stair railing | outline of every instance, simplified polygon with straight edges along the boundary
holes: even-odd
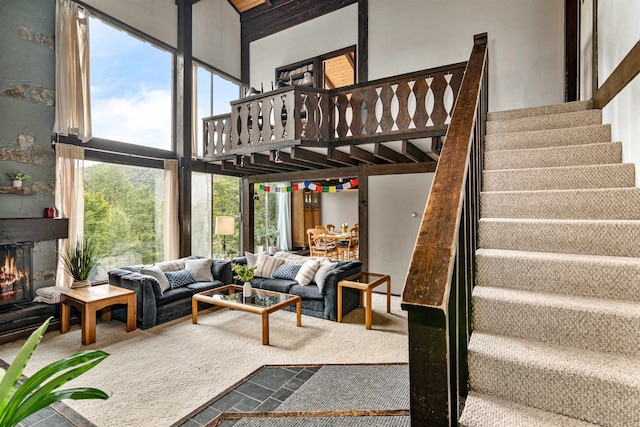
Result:
[[[402,308],[408,312],[411,426],[458,426],[460,398],[468,394],[467,348],[471,331],[470,316],[470,299],[474,281],[474,256],[477,245],[477,230],[482,170],[482,149],[485,130],[488,78],[487,33],[474,36],[474,44],[457,99],[435,174],[411,261],[402,296]]]

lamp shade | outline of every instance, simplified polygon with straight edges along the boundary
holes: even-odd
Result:
[[[215,223],[215,235],[233,235],[235,230],[235,218],[231,216],[217,216]]]

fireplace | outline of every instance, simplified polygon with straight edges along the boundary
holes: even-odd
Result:
[[[0,305],[15,303],[33,299],[32,268],[32,253],[33,243],[20,243],[16,244],[0,244]]]

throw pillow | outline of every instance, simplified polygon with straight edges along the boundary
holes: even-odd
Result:
[[[336,268],[338,262],[325,262],[320,265],[314,276],[313,280],[319,288],[320,293],[322,293],[324,287],[325,281],[327,277],[332,270]]]
[[[281,279],[294,280],[297,274],[301,267],[301,265],[293,264],[288,264],[284,263],[273,273],[273,279]]]
[[[156,263],[152,265],[160,268],[160,270],[164,272],[169,271],[176,271],[184,269],[184,258],[182,259],[168,261],[156,262]]]
[[[320,262],[316,260],[308,260],[302,265],[295,278],[295,279],[300,285],[305,286],[309,284],[313,280],[314,276],[320,265]]]
[[[157,280],[160,286],[161,293],[163,294],[166,290],[170,289],[170,284],[167,278],[161,269],[157,266],[154,265],[149,267],[145,267],[143,266],[140,270],[140,274],[147,275],[151,276]]]
[[[170,289],[174,289],[185,286],[189,284],[195,283],[195,281],[191,275],[188,270],[184,269],[185,270],[180,270],[173,272],[166,272],[164,273],[168,280],[170,285]]]
[[[304,256],[293,254],[286,252],[277,252],[274,256],[277,258],[281,258],[285,260],[286,263],[291,264],[295,264],[300,265],[304,264],[308,260],[312,259],[321,261],[323,259],[328,259],[324,257],[314,257]]]
[[[212,266],[213,260],[209,258],[203,258],[201,259],[189,259],[185,260],[185,269],[189,271],[194,280],[198,282],[213,282],[213,277],[211,268]]]
[[[247,267],[250,268],[254,267],[257,264],[258,254],[254,254],[249,252],[245,252],[245,256],[247,260]]]
[[[263,253],[258,256],[257,264],[257,268],[255,271],[255,276],[259,277],[268,278],[272,278],[275,271],[284,263],[284,259],[276,258]]]

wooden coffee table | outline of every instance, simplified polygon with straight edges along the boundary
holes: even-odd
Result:
[[[229,285],[195,294],[192,298],[192,320],[193,324],[197,324],[198,309],[198,301],[209,304],[252,313],[260,314],[262,318],[262,345],[269,345],[269,314],[291,305],[296,304],[296,326],[301,327],[301,298],[298,296],[271,291],[254,289],[250,297],[245,299],[242,291],[244,287],[233,285]]]
[[[390,295],[391,285],[390,276],[386,274],[381,274],[369,272],[361,272],[344,279],[338,282],[337,297],[338,298],[337,305],[337,321],[342,323],[342,288],[346,287],[360,290],[360,306],[362,306],[363,292],[366,294],[365,319],[366,329],[371,329],[372,323],[372,314],[371,301],[372,289],[386,282],[387,284],[387,313],[390,313]]]
[[[81,313],[82,343],[84,345],[92,344],[96,342],[96,313],[101,310],[100,317],[101,321],[111,321],[111,306],[118,304],[123,304],[127,306],[127,318],[126,327],[127,333],[136,329],[136,292],[112,285],[106,284],[75,289],[61,295],[61,309],[60,332],[65,333],[69,331],[70,321],[70,307],[75,306]]]

